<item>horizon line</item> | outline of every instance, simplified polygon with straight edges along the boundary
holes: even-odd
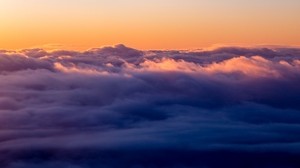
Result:
[[[46,51],[55,51],[64,50],[81,52],[94,50],[95,49],[100,49],[110,47],[116,48],[118,46],[124,46],[124,47],[142,51],[207,51],[216,49],[221,48],[228,48],[232,47],[241,48],[300,48],[300,45],[274,44],[240,44],[236,43],[228,44],[214,44],[207,47],[199,47],[179,48],[157,48],[145,49],[131,46],[123,43],[119,43],[110,45],[101,45],[97,46],[85,47],[78,45],[73,45],[54,43],[49,43],[51,44],[36,45],[31,47],[13,48],[0,48],[0,50],[5,51],[20,51],[25,50],[42,49]]]

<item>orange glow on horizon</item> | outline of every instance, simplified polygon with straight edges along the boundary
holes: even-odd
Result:
[[[107,45],[122,44],[139,49],[191,49],[209,47],[215,44],[228,44],[251,45],[265,44],[272,45],[300,45],[300,9],[300,1],[292,0],[281,1],[263,2],[256,0],[250,2],[243,0],[229,0],[225,3],[218,0],[203,1],[193,0],[166,0],[163,2],[156,0],[150,2],[145,0],[117,0],[113,1],[77,0],[73,2],[66,0],[54,0],[50,1],[30,0],[25,1],[21,0],[1,0],[0,5],[0,20],[1,24],[0,31],[0,48],[5,49],[12,49],[29,48],[51,44],[58,44],[68,49],[85,50],[89,48],[97,47]]]

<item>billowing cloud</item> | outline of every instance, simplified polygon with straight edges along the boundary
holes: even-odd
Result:
[[[232,167],[243,167],[247,166],[260,167],[299,167],[300,143],[300,48],[257,48],[225,47],[212,50],[194,51],[140,51],[121,45],[111,47],[99,48],[82,52],[61,50],[48,52],[42,49],[30,49],[19,51],[0,51],[0,162],[3,167],[15,168],[40,167],[70,167],[74,168],[97,167],[219,167],[225,165]]]

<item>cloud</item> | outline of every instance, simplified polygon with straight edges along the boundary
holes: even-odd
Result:
[[[118,167],[148,167],[217,167],[228,164],[232,167],[242,167],[248,164],[261,167],[298,167],[300,163],[297,159],[300,155],[300,57],[298,48],[252,48],[228,47],[205,51],[141,51],[121,45],[94,49],[83,52],[60,50],[51,52],[41,49],[31,49],[19,51],[1,51],[0,60],[0,160],[4,167]]]

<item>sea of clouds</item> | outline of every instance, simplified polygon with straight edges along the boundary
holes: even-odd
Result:
[[[17,51],[0,50],[0,167],[15,168],[57,168],[62,167],[75,168],[108,167],[219,167],[226,165],[233,167],[300,167],[300,49],[289,47],[224,47],[207,50],[164,50],[142,51],[130,48],[123,45],[117,45],[113,47],[96,48],[82,52],[61,50],[55,51],[48,51],[41,49],[29,49]]]

